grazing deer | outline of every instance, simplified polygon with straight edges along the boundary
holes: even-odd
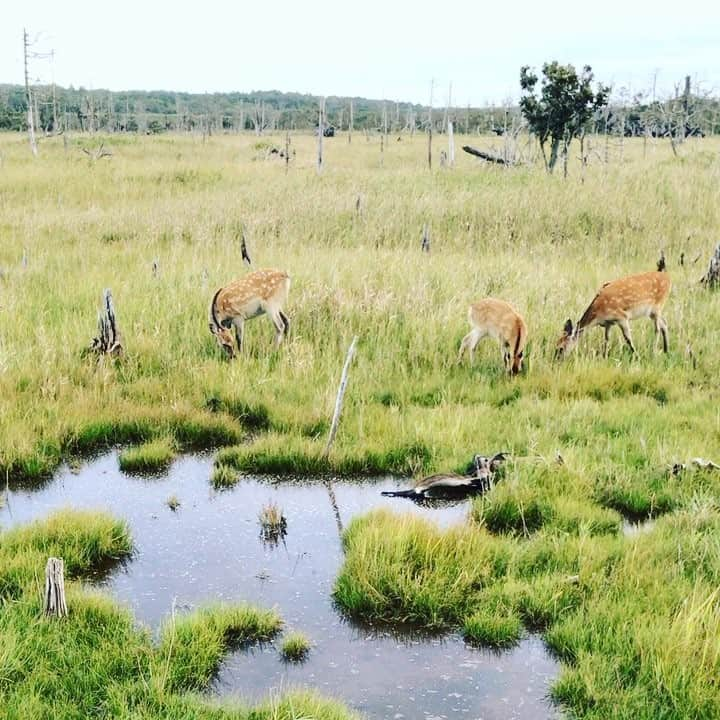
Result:
[[[658,332],[662,334],[664,352],[668,353],[668,332],[667,325],[661,314],[671,288],[671,280],[666,272],[653,271],[630,276],[605,283],[599,291],[575,327],[570,319],[566,321],[563,334],[556,344],[556,359],[561,359],[569,355],[574,349],[582,332],[595,325],[603,327],[605,331],[603,354],[607,356],[610,329],[614,325],[618,325],[631,352],[635,355],[635,349],[630,332],[629,322],[639,317],[650,317],[654,322],[656,337]]]
[[[468,319],[473,329],[463,339],[459,351],[458,362],[460,362],[466,350],[469,350],[470,360],[472,364],[476,345],[484,336],[492,336],[500,342],[504,365],[509,372],[514,375],[521,372],[525,347],[527,339],[527,328],[523,318],[514,307],[503,301],[491,298],[487,298],[471,305],[468,311]]]
[[[209,310],[209,328],[229,358],[235,357],[235,344],[231,331],[234,326],[238,352],[242,349],[243,327],[245,321],[267,313],[276,328],[276,347],[280,345],[290,326],[289,320],[282,310],[282,306],[286,303],[290,286],[290,276],[283,270],[265,269],[253,272],[218,290],[213,297]]]

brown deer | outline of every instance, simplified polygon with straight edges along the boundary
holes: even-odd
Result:
[[[267,313],[276,328],[275,345],[279,346],[289,330],[290,325],[289,320],[282,309],[287,300],[290,286],[290,276],[283,270],[265,269],[253,272],[218,290],[213,297],[209,310],[209,329],[229,358],[235,357],[235,341],[237,345],[237,350],[242,351],[243,327],[245,321]],[[236,333],[234,339],[231,331],[232,327]]]
[[[475,347],[483,337],[488,336],[495,338],[500,344],[505,367],[511,374],[516,375],[522,370],[524,351],[527,340],[527,328],[524,320],[514,307],[506,302],[492,298],[487,298],[471,305],[468,311],[468,319],[473,329],[463,338],[459,351],[458,362],[460,362],[466,350],[469,350],[471,364],[473,360]]]
[[[556,347],[556,359],[567,357],[574,349],[582,333],[596,324],[603,327],[605,331],[603,354],[607,356],[610,329],[614,325],[618,325],[631,352],[636,353],[630,332],[629,321],[646,316],[654,321],[656,337],[658,332],[662,335],[664,352],[668,353],[668,328],[661,312],[671,290],[671,280],[666,272],[653,271],[630,276],[605,283],[599,291],[575,327],[570,319],[566,321],[563,334],[558,341]]]

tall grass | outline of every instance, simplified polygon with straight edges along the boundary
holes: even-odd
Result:
[[[289,442],[304,437],[299,453],[311,459],[322,447],[344,352],[353,333],[361,338],[336,448],[338,457],[382,456],[396,447],[425,446],[429,454],[392,468],[413,471],[463,462],[473,449],[504,449],[547,456],[581,447],[590,464],[609,460],[633,467],[641,457],[654,467],[673,457],[718,453],[717,434],[704,441],[694,429],[718,422],[711,390],[718,368],[720,296],[702,291],[697,282],[716,237],[720,211],[713,200],[719,173],[714,140],[691,141],[680,162],[660,143],[643,159],[641,148],[628,142],[624,162],[590,165],[582,185],[576,172],[566,183],[528,167],[505,172],[462,156],[453,172],[424,172],[422,139],[405,138],[388,150],[381,169],[377,144],[329,142],[324,176],[313,173],[313,139],[295,137],[296,161],[288,174],[272,161],[255,161],[251,138],[216,137],[203,144],[187,137],[139,138],[118,146],[109,162],[90,163],[75,144],[45,143],[41,159],[34,163],[20,137],[2,136],[0,253],[2,313],[0,344],[0,466],[19,476],[47,473],[65,453],[109,442],[143,442],[169,434],[186,445],[237,443],[247,431],[275,430]],[[670,357],[651,354],[651,323],[633,324],[641,360],[630,361],[616,336],[608,361],[597,357],[601,338],[589,333],[575,358],[560,368],[551,363],[553,343],[568,315],[577,319],[603,280],[652,267],[663,246],[675,284],[667,310],[672,340]],[[235,363],[225,363],[206,327],[207,305],[214,289],[243,273],[236,232],[244,224],[255,265],[285,267],[293,278],[288,310],[294,325],[290,340],[278,354],[271,351],[272,329],[264,318],[247,324],[247,353]],[[470,301],[489,294],[509,299],[525,314],[530,330],[529,373],[511,382],[502,375],[496,347],[484,342],[475,368],[452,365]],[[80,357],[92,334],[102,289],[112,287],[128,356],[121,364]],[[431,226],[433,242],[430,255],[418,251],[423,223]],[[697,368],[684,350],[690,343]]]
[[[470,639],[499,645],[516,640],[521,627],[539,628],[568,665],[552,691],[579,715],[590,717],[710,717],[715,702],[711,598],[717,579],[713,533],[720,478],[711,472],[666,473],[667,464],[697,456],[719,458],[720,297],[697,284],[720,227],[718,140],[690,140],[677,160],[665,143],[625,143],[624,156],[606,164],[593,160],[582,178],[577,167],[566,182],[531,166],[503,171],[461,155],[454,170],[425,171],[424,138],[405,138],[385,149],[382,168],[377,142],[328,141],[324,175],[315,175],[313,138],[295,137],[292,167],[257,158],[249,137],[105,139],[115,152],[108,162],[89,162],[75,142],[44,141],[40,159],[32,160],[22,137],[0,137],[0,416],[0,470],[17,480],[48,474],[64,456],[116,443],[139,444],[169,438],[178,448],[222,445],[217,485],[232,484],[240,471],[421,474],[436,469],[462,469],[474,452],[510,451],[513,457],[499,486],[472,507],[472,523],[447,534],[387,515],[361,520],[348,531],[348,557],[336,591],[350,612],[463,628]],[[663,247],[674,284],[666,312],[671,338],[670,354],[652,354],[652,324],[640,320],[632,326],[640,357],[630,360],[616,335],[607,359],[600,357],[601,331],[587,333],[574,357],[561,366],[552,362],[554,343],[567,316],[577,320],[603,281],[653,267]],[[291,336],[279,352],[271,350],[273,331],[266,319],[248,323],[244,356],[226,363],[207,330],[206,310],[214,289],[242,274],[237,228],[244,225],[254,265],[283,267],[291,274]],[[496,347],[483,342],[474,367],[454,363],[469,303],[488,294],[511,300],[529,323],[528,371],[512,381],[503,374]],[[104,287],[112,288],[127,354],[121,363],[84,356]],[[354,334],[360,337],[339,433],[329,459],[321,455],[344,353]],[[117,716],[143,716],[140,682],[105,694],[87,686],[87,703],[117,710]],[[24,593],[26,565],[11,553],[0,571],[9,597]],[[620,519],[665,515],[651,532],[626,541],[619,538]],[[40,716],[37,686],[21,686],[11,706],[15,715]],[[149,678],[147,645],[135,639],[135,665]],[[165,693],[177,717],[193,716],[186,701]],[[431,227],[431,253],[420,252],[422,226]],[[126,622],[105,608],[101,623]],[[21,635],[1,630],[9,648]],[[688,669],[693,653],[701,658],[694,676]],[[14,664],[0,679],[23,671]]]

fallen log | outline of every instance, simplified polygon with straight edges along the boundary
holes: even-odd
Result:
[[[514,164],[505,159],[496,155],[483,151],[477,149],[471,146],[466,145],[461,148],[466,152],[480,158],[488,162],[510,166]]]
[[[420,480],[414,487],[407,490],[384,491],[380,494],[387,497],[405,497],[417,500],[432,498],[442,498],[488,491],[494,486],[496,473],[509,453],[501,452],[491,457],[476,454],[466,469],[465,474],[449,473],[441,473],[429,476]]]

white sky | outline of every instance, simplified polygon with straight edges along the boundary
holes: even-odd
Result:
[[[365,0],[361,2],[280,0],[274,2],[205,0],[193,3],[126,0],[119,2],[38,0],[14,4],[6,1],[0,15],[0,82],[22,83],[22,30],[25,25],[33,37],[39,33],[38,50],[56,49],[54,73],[57,84],[112,89],[160,89],[196,92],[270,90],[294,91],[322,95],[351,95],[428,103],[431,77],[435,80],[435,105],[445,105],[448,86],[452,81],[454,105],[494,103],[519,96],[519,67],[526,63],[538,68],[548,60],[592,65],[597,79],[636,91],[650,88],[656,70],[658,94],[666,93],[688,73],[704,90],[720,91],[720,1],[692,0],[686,4],[664,0],[605,0],[599,2],[519,0],[515,2],[459,0],[438,3]],[[47,83],[53,77],[50,62],[35,60],[31,76]]]

